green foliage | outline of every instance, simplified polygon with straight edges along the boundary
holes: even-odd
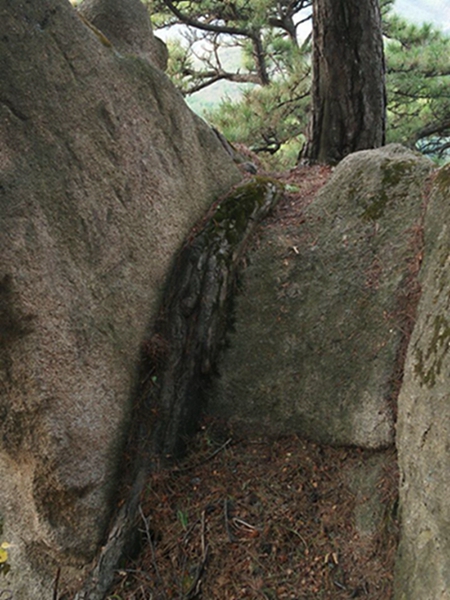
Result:
[[[280,8],[286,16],[310,4],[309,0],[283,0],[279,1],[269,0],[174,0],[173,3],[180,12],[202,23],[220,23],[235,27],[246,27],[254,29],[266,27],[268,20],[279,15]],[[167,4],[164,0],[144,0],[148,6],[154,23],[156,27],[163,27],[180,22],[179,17],[169,10]]]
[[[177,87],[182,91],[187,91],[189,83],[185,75],[186,71],[192,67],[192,57],[187,48],[183,45],[179,39],[171,39],[167,41],[168,53],[167,73]]]
[[[220,130],[232,142],[240,142],[269,157],[272,166],[285,166],[294,163],[304,140],[308,120],[311,50],[308,37],[301,45],[297,31],[298,21],[308,16],[309,0],[223,0],[172,0],[172,4],[187,17],[203,26],[234,28],[241,34],[230,35],[188,27],[187,40],[170,44],[169,74],[182,92],[188,94],[204,88],[214,81],[247,83],[240,95],[227,93],[218,104],[216,91],[208,95],[191,95],[190,104]],[[394,0],[381,0],[386,55],[388,108],[387,121],[387,141],[403,143],[441,161],[449,157],[450,148],[450,37],[430,25],[417,26],[409,23],[394,13]],[[168,10],[164,0],[148,0],[154,24],[166,26],[183,21]],[[227,62],[231,46],[235,52],[233,62]]]
[[[178,510],[177,513],[177,518],[184,530],[187,530],[188,526],[188,513],[182,510]]]
[[[245,91],[240,99],[234,100],[226,98],[220,103],[219,107],[206,113],[206,118],[231,141],[245,144],[254,152],[261,153],[270,158],[268,166],[275,168],[288,166],[294,164],[304,141],[303,133],[307,124],[307,109],[309,102],[309,67],[305,63],[301,69],[301,61],[298,61],[296,69],[285,76],[278,77],[270,86],[254,87]]]
[[[388,141],[399,141],[438,158],[443,158],[450,145],[450,38],[428,24],[417,26],[407,22],[396,15],[391,15],[386,24],[386,32],[388,39],[386,44],[387,64],[388,116]]]
[[[182,90],[191,93],[205,86],[221,79],[240,82],[250,82],[262,85],[267,85],[280,74],[280,70],[286,67],[285,60],[289,55],[291,47],[297,45],[297,25],[296,18],[301,11],[310,6],[312,0],[147,0],[154,27],[159,28],[180,24],[184,25],[183,32],[183,43],[192,60],[189,67],[182,60],[180,74],[188,81],[183,83]],[[241,59],[238,67],[231,70],[224,64],[222,48],[234,47],[239,49]],[[177,50],[179,59],[180,49],[178,45]]]

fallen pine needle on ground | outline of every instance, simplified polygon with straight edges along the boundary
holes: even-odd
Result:
[[[370,499],[359,498],[352,484],[352,474],[375,453],[358,449],[323,447],[303,440],[294,435],[275,439],[233,433],[210,422],[193,441],[184,461],[159,466],[151,473],[140,509],[141,518],[142,549],[137,559],[130,561],[118,572],[114,589],[108,598],[116,600],[171,599],[187,600],[195,598],[226,600],[250,599],[335,600],[365,597],[374,600],[391,599],[393,565],[397,542],[397,527],[395,511],[397,503],[397,481],[396,458],[392,450],[384,451],[384,464],[377,486],[381,500],[381,527],[372,534],[361,534],[356,525],[355,508]]]

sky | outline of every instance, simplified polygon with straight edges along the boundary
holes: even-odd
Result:
[[[430,22],[437,25],[443,30],[450,34],[450,0],[396,0],[394,10],[411,21],[419,23]]]
[[[410,21],[420,24],[426,22],[431,22],[450,35],[450,0],[395,0],[394,11]],[[165,39],[174,35],[175,27],[170,30],[162,30],[158,31],[158,36]],[[310,28],[308,22],[305,26],[305,35],[309,34]],[[80,0],[71,0],[73,2]]]

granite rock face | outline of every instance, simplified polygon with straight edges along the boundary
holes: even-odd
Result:
[[[424,225],[425,235],[424,261],[421,271],[422,297],[418,308],[416,324],[408,351],[404,381],[398,400],[397,444],[401,477],[400,490],[401,538],[396,577],[396,600],[442,600],[450,598],[450,448],[450,237],[450,167],[446,166],[438,174],[434,183]]]
[[[347,444],[376,449],[394,444],[394,424],[391,398],[395,395],[405,330],[404,310],[414,292],[414,272],[417,251],[416,226],[420,223],[423,212],[422,188],[431,167],[430,162],[400,146],[391,145],[378,150],[358,152],[343,160],[305,213],[301,223],[288,228],[274,224],[262,230],[259,241],[248,254],[248,265],[242,276],[242,290],[236,301],[234,332],[229,335],[229,346],[219,366],[220,375],[210,396],[210,412],[271,433],[296,432],[320,443]]]
[[[103,539],[114,501],[124,441],[137,374],[140,346],[152,321],[172,259],[191,227],[214,201],[241,178],[213,131],[188,109],[180,95],[160,70],[140,57],[119,54],[82,21],[69,3],[58,0],[31,0],[27,2],[3,2],[0,8],[0,61],[3,72],[0,95],[0,473],[1,538],[13,544],[10,554],[11,572],[4,578],[4,587],[13,590],[14,600],[51,599],[57,567],[61,567],[60,590],[79,580]]]
[[[149,61],[153,65],[165,70],[167,62],[167,50],[165,44],[158,38],[154,36],[147,7],[139,0],[85,0],[78,6],[78,11],[87,21],[87,25],[91,24],[101,32],[106,38],[105,42],[110,42],[116,51],[123,55],[130,55],[138,56]]]

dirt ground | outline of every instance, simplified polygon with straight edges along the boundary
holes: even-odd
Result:
[[[232,430],[228,425],[210,421],[204,423],[183,462],[156,464],[150,476],[140,505],[142,549],[138,557],[125,563],[118,572],[109,600],[238,600],[243,599],[288,600],[344,600],[354,598],[386,600],[392,597],[393,564],[397,546],[398,528],[396,513],[398,481],[395,452],[389,449],[379,454],[359,449],[321,447],[292,435],[274,439]],[[299,167],[287,173],[277,175],[287,186],[286,197],[263,226],[269,226],[275,220],[289,226],[301,222],[303,211],[329,177],[331,170],[327,167]],[[366,464],[378,464],[374,479],[368,487],[362,480],[355,484],[355,472],[364,480]]]
[[[358,497],[350,474],[373,456],[373,452],[351,449],[322,447],[293,436],[269,439],[235,433],[209,422],[192,442],[188,457],[180,463],[156,466],[150,477],[141,506],[141,530],[143,549],[136,561],[130,561],[120,570],[110,600],[216,599],[220,600],[259,599],[322,600],[360,598],[383,600],[391,598],[393,565],[397,542],[397,481],[396,460],[393,451],[385,452],[383,467],[375,487],[380,494],[382,515],[378,531],[364,535],[357,527],[355,507],[371,499]]]

